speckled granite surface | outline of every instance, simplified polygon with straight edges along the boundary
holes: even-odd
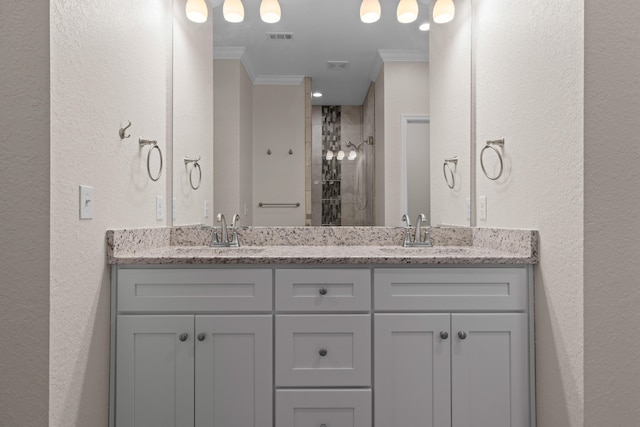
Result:
[[[461,227],[441,227],[431,229],[433,248],[403,248],[404,229],[400,227],[250,227],[239,230],[240,248],[208,248],[213,229],[207,227],[193,226],[169,228],[113,230],[107,231],[108,260],[110,264],[442,264],[529,264],[538,262],[537,254],[538,232],[533,230],[484,229]]]

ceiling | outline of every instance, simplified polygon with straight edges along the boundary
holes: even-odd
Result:
[[[360,0],[279,0],[282,12],[281,20],[273,25],[262,22],[259,16],[260,0],[244,0],[245,18],[242,23],[232,24],[222,18],[222,0],[211,0],[215,7],[209,9],[214,28],[214,57],[221,58],[241,57],[250,76],[255,83],[277,83],[284,84],[308,75],[312,80],[312,90],[323,92],[322,98],[313,98],[313,105],[362,105],[370,83],[377,75],[381,63],[381,55],[385,60],[428,60],[428,32],[419,31],[418,25],[429,21],[428,0],[419,0],[419,18],[411,24],[400,24],[395,17],[398,0],[380,0],[382,15],[378,22],[370,24],[361,23],[359,16]],[[292,33],[292,40],[271,40],[267,33]],[[329,67],[328,61],[347,61],[346,68],[341,66]]]

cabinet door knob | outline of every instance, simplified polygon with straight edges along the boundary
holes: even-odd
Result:
[[[187,340],[188,339],[188,335],[187,333],[183,333],[179,335],[179,340],[183,342]]]
[[[323,348],[319,350],[319,355],[322,357],[326,356],[328,353],[329,352],[325,349]]]
[[[462,331],[459,331],[458,333],[458,337],[462,340],[463,340],[467,338],[467,336],[466,332]]]
[[[328,291],[327,290],[326,288],[322,287],[319,290],[319,294],[324,296],[325,295],[326,295]]]
[[[444,340],[448,339],[449,334],[447,333],[449,332],[443,331],[441,332],[440,333],[440,338]]]
[[[206,334],[204,333],[199,333],[197,337],[198,340],[200,341],[204,341],[206,338]]]

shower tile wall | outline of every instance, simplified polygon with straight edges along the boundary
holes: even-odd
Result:
[[[312,111],[312,225],[359,225],[372,224],[372,220],[367,221],[368,217],[367,212],[373,209],[363,209],[362,197],[357,196],[357,180],[358,162],[362,160],[364,145],[358,152],[358,158],[354,160],[348,160],[346,155],[342,161],[338,161],[335,156],[341,148],[347,155],[352,148],[347,146],[348,140],[356,145],[362,142],[362,106],[313,106]],[[328,149],[334,152],[334,160],[326,161],[326,155]]]

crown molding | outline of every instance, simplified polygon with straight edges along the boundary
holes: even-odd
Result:
[[[301,75],[259,75],[252,81],[256,85],[300,85],[304,80],[305,76]]]

